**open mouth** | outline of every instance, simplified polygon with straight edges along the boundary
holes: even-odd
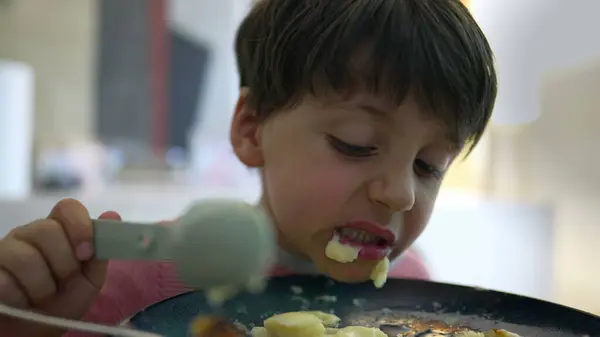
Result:
[[[352,245],[367,246],[382,248],[388,248],[394,245],[396,238],[395,233],[388,227],[368,221],[355,221],[344,224],[346,225],[340,227],[335,230],[335,235],[337,235],[341,243]]]
[[[336,261],[344,263],[352,262],[359,258],[371,260],[380,260],[389,255],[396,241],[396,235],[392,230],[385,226],[375,223],[367,221],[353,221],[346,224],[335,229],[329,242],[326,248],[326,256]]]
[[[350,228],[341,228],[336,230],[336,234],[340,237],[340,242],[344,244],[357,245],[374,245],[383,248],[385,248],[390,246],[394,243],[381,236],[369,233],[363,230]]]

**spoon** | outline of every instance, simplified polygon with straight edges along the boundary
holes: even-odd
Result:
[[[245,284],[250,281],[265,277],[276,251],[275,234],[267,216],[260,208],[238,201],[213,199],[200,202],[194,205],[179,219],[171,225],[143,224],[108,220],[93,220],[95,253],[96,259],[137,260],[167,260],[173,262],[180,278],[184,283],[194,288],[199,289]]]
[[[249,287],[257,289],[257,285],[266,279],[266,274],[276,250],[275,234],[267,216],[261,209],[239,201],[214,199],[200,202],[191,207],[178,221],[171,225],[146,224],[108,220],[93,220],[95,255],[95,259],[132,260],[168,260],[173,262],[182,281],[189,286],[198,289],[207,289],[239,287]],[[161,337],[157,335],[126,328],[107,326],[53,317],[0,304],[0,314],[11,317],[72,330],[106,334],[117,337]]]
[[[0,314],[9,317],[64,329],[73,331],[77,331],[98,334],[101,336],[124,337],[164,337],[157,334],[127,328],[110,326],[90,323],[50,316],[25,310],[14,308],[0,303]]]

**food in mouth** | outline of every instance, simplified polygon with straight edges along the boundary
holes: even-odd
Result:
[[[353,262],[359,257],[360,247],[356,246],[342,244],[338,233],[334,233],[333,238],[329,242],[326,247],[325,253],[327,257],[338,262],[345,263],[349,263]]]
[[[335,260],[344,263],[352,262],[358,258],[370,260],[380,260],[387,256],[393,247],[396,240],[394,232],[384,226],[372,222],[364,221],[349,222],[344,226],[336,229],[333,234],[330,243],[334,246],[349,247],[352,249],[344,248],[336,249],[331,252]],[[343,250],[348,253],[337,254],[337,250]]]
[[[386,281],[390,263],[388,257],[396,239],[394,233],[386,227],[374,223],[364,222],[352,222],[341,228],[336,229],[326,247],[325,254],[328,258],[341,263],[351,263],[360,258],[371,260],[379,260],[379,262],[371,273],[371,278],[374,282],[375,286],[379,288],[383,286]]]

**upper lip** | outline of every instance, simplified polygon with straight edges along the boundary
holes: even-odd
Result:
[[[393,245],[396,241],[396,235],[394,231],[387,227],[376,222],[367,220],[357,220],[355,221],[350,221],[339,227],[339,229],[344,228],[349,228],[354,229],[361,230],[369,234],[379,237],[385,241],[387,245]]]

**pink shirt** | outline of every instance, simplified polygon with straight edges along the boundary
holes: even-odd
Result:
[[[167,262],[112,261],[109,265],[107,280],[100,294],[83,320],[90,322],[115,325],[146,307],[154,303],[185,292],[189,290],[177,279],[173,265]],[[388,276],[398,278],[429,279],[429,274],[421,259],[417,253],[409,250],[394,266]],[[274,267],[272,276],[283,276],[293,274],[280,267]],[[93,335],[77,332],[69,332],[64,337],[90,337]]]

